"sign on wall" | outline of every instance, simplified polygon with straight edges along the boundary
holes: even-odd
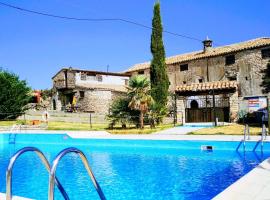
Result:
[[[248,101],[248,111],[251,112],[257,111],[259,110],[267,107],[267,98],[265,97],[251,97],[253,98],[249,98]]]

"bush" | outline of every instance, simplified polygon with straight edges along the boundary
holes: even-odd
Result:
[[[122,124],[122,128],[126,128],[127,124],[134,123],[137,127],[139,123],[139,111],[137,110],[133,110],[128,106],[130,101],[128,98],[118,98],[120,99],[116,99],[111,105],[109,115],[108,113],[107,118],[110,122],[110,128],[112,128],[118,123]]]
[[[16,119],[21,113],[25,111],[26,107],[25,106],[29,101],[30,100],[30,96],[29,94],[31,90],[30,89],[27,85],[26,81],[22,80],[19,79],[19,76],[13,73],[0,69],[0,89],[1,87],[0,100],[1,104],[0,105],[0,120],[3,119]]]

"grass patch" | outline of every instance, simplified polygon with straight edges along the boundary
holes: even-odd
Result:
[[[93,130],[97,131],[104,130],[109,126],[106,124],[93,124],[91,128],[89,123],[82,123],[64,122],[50,122],[49,121],[47,130],[63,130],[86,131]]]
[[[136,126],[131,126],[124,129],[119,125],[115,126],[113,130],[108,128],[108,124],[93,124],[91,128],[89,123],[64,122],[59,121],[57,122],[49,122],[48,125],[47,130],[60,130],[81,131],[103,131],[105,130],[110,133],[115,134],[151,134],[151,133],[167,129],[173,127],[173,124],[163,124],[156,126],[156,128],[151,129],[150,126],[146,125],[144,129],[140,129],[135,127]],[[5,127],[10,127],[15,124],[24,124],[31,125],[31,121],[26,121],[26,123],[23,121],[19,120],[15,120],[13,121],[0,121],[0,126]]]
[[[151,129],[150,126],[145,126],[144,129],[139,129],[135,127],[129,127],[125,129],[120,128],[108,129],[107,130],[109,133],[114,134],[150,134],[155,132],[164,130],[173,127],[173,124],[160,124],[162,125],[157,125],[155,128]]]
[[[238,124],[232,124],[232,125],[207,128],[200,129],[189,133],[187,134],[198,135],[243,135],[244,131],[244,125]],[[261,127],[250,127],[250,135],[260,135],[261,133]]]

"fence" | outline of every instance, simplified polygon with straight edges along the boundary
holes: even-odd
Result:
[[[42,129],[61,130],[99,130],[111,127],[110,122],[106,116],[101,114],[93,113],[78,112],[72,113],[60,111],[41,111],[29,110],[24,113],[15,113],[19,115],[16,120],[12,119],[8,119],[2,120],[0,118],[0,130],[6,130],[11,128],[15,124],[21,124],[27,127],[31,128],[31,126],[35,128],[41,127]],[[170,115],[163,119],[163,124],[172,124],[176,122],[174,115]],[[146,116],[144,119],[144,123],[146,126],[150,125],[149,118],[148,120]],[[137,126],[132,123],[126,123],[125,125],[127,128]],[[114,127],[122,127],[123,124],[117,123]],[[2,114],[7,114],[6,112]]]

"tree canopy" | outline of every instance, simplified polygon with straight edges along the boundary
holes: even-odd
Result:
[[[0,119],[14,119],[20,115],[21,113],[25,111],[25,105],[29,102],[30,98],[30,93],[31,89],[28,86],[25,80],[20,80],[18,75],[9,72],[4,70],[0,69],[0,86],[1,90],[0,95]]]
[[[169,83],[169,81],[166,68],[165,59],[165,51],[163,43],[162,35],[163,31],[160,12],[160,4],[161,3],[157,2],[154,7],[154,15],[152,21],[152,25],[151,46],[151,52],[153,57],[151,61],[150,71],[151,89],[151,94],[157,105],[161,108],[166,106],[167,102]]]
[[[144,128],[144,114],[146,114],[150,106],[153,102],[153,100],[150,93],[150,83],[146,76],[135,76],[130,79],[128,89],[128,95],[130,98],[129,107],[134,110],[139,110],[140,112],[140,128]]]

